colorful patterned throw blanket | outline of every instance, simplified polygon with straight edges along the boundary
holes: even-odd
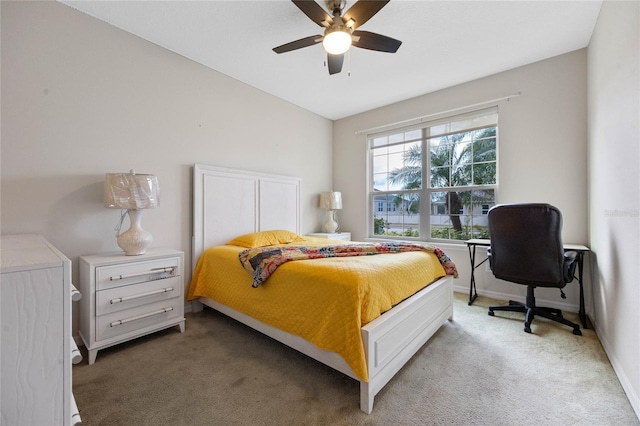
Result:
[[[246,249],[239,253],[239,259],[244,269],[254,276],[252,285],[254,289],[268,279],[278,266],[290,261],[336,257],[359,256],[417,251],[427,251],[435,254],[442,265],[447,275],[458,277],[458,273],[455,265],[447,255],[439,248],[427,245],[413,243],[393,242],[385,242],[381,243],[361,243],[319,246],[269,246]]]

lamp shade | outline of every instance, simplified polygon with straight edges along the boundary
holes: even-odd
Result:
[[[132,169],[129,173],[107,173],[105,178],[104,187],[104,206],[108,208],[115,208],[132,210],[136,210],[154,208],[159,205],[160,191],[157,176],[148,174],[136,174]]]
[[[320,198],[319,207],[328,210],[337,210],[342,209],[342,199],[341,192],[322,192]]]

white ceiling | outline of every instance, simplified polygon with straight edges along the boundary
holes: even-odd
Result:
[[[397,53],[391,54],[355,48],[346,56],[342,73],[330,76],[324,65],[325,56],[321,44],[278,55],[270,49],[285,43],[323,32],[289,0],[230,1],[156,0],[132,1],[85,1],[61,0],[61,2],[190,59],[329,119],[338,119],[582,48],[588,45],[601,6],[602,0],[511,1],[430,1],[391,0],[382,10],[358,29],[387,35],[403,42]],[[346,1],[348,9],[355,1]],[[316,0],[324,6],[324,0]]]

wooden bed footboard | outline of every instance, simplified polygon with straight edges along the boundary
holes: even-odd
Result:
[[[393,308],[362,328],[363,343],[367,362],[369,382],[360,381],[360,409],[367,414],[372,413],[375,396],[446,321],[453,319],[453,292],[452,277],[448,276],[438,280]],[[336,353],[320,349],[307,340],[268,325],[206,297],[201,297],[194,305],[194,311],[198,310],[197,306],[206,305],[332,368],[354,379],[359,380],[344,359]]]

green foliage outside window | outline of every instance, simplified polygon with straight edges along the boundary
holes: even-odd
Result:
[[[384,234],[384,230],[387,226],[388,228],[388,223],[382,218],[380,218],[376,217],[375,219],[374,217],[374,235],[382,235]]]
[[[475,239],[489,239],[489,233],[488,228],[480,227],[463,226],[461,230],[458,230],[452,227],[440,228],[432,228],[431,233],[431,238],[438,239],[464,240]]]

